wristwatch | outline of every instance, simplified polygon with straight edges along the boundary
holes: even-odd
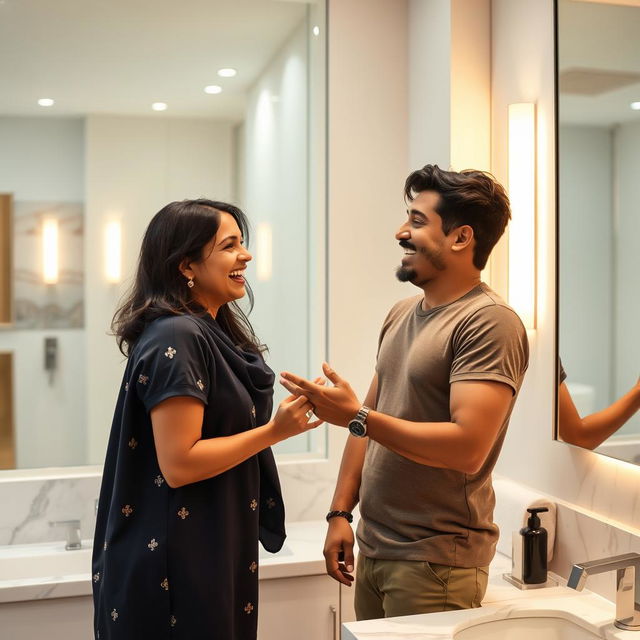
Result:
[[[367,406],[362,406],[354,418],[348,424],[349,433],[356,437],[365,437],[367,433],[367,426],[366,422],[370,410]]]

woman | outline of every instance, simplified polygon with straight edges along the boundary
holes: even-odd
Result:
[[[247,235],[247,220],[239,208],[220,202],[196,200],[168,204],[151,220],[143,240],[136,277],[130,296],[115,315],[113,326],[120,348],[128,360],[118,399],[107,452],[97,519],[93,558],[95,637],[101,639],[182,638],[190,640],[250,640],[256,638],[258,586],[258,538],[271,553],[280,550],[284,540],[284,510],[271,445],[321,424],[307,421],[311,406],[305,397],[285,399],[271,421],[274,374],[262,359],[263,348],[236,302],[246,293],[244,271],[251,257],[242,241]]]

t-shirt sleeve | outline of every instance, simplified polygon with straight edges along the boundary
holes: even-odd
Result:
[[[558,359],[559,377],[559,384],[560,384],[564,383],[567,378],[567,375],[562,363],[562,362],[559,357]]]
[[[169,398],[179,396],[188,396],[196,398],[207,404],[212,375],[212,364],[206,340],[199,326],[185,315],[158,319],[145,330],[135,364],[133,378],[128,384],[135,384],[137,394],[148,411],[161,402]]]
[[[489,305],[478,310],[463,322],[454,333],[453,342],[453,358],[450,378],[450,382],[478,380],[485,380],[501,382],[510,386],[514,393],[518,392],[528,364],[529,354],[528,340],[524,326],[514,311],[507,307],[499,305]]]

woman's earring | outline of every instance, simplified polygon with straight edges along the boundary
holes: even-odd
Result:
[[[187,285],[189,288],[193,288],[195,283],[193,277],[190,277],[188,280]]]

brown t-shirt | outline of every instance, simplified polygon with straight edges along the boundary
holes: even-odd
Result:
[[[426,311],[422,309],[422,295],[400,301],[391,310],[381,330],[377,364],[378,386],[376,409],[382,413],[413,422],[451,422],[449,402],[451,382],[482,380],[502,382],[513,389],[513,400],[494,444],[481,470],[473,474],[419,464],[391,451],[373,440],[369,440],[359,495],[361,519],[357,531],[359,551],[369,558],[427,561],[457,567],[478,567],[488,565],[493,557],[499,529],[493,522],[494,494],[490,477],[506,433],[509,418],[528,364],[528,342],[525,329],[516,313],[485,284],[480,284],[458,300]]]

